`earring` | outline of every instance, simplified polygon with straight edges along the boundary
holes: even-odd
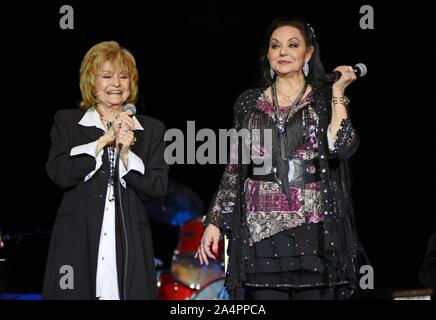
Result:
[[[308,62],[305,62],[303,66],[303,72],[306,78],[308,76],[309,72],[309,67]]]
[[[270,69],[270,73],[271,79],[274,79],[275,73],[273,69],[271,67]]]

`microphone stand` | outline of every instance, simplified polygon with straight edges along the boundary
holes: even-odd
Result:
[[[123,265],[123,277],[121,295],[121,300],[126,300],[127,273],[128,267],[128,238],[126,228],[126,224],[121,195],[121,186],[119,172],[120,153],[123,145],[119,142],[117,153],[116,151],[114,174],[114,179],[115,208],[118,217],[121,222],[121,226],[124,238],[121,241],[123,249],[123,256],[124,260]],[[131,113],[130,118],[136,113],[136,107],[132,104],[128,104],[124,106],[123,111],[130,111]]]
[[[121,187],[119,171],[120,153],[122,145],[123,144],[119,144],[115,159],[114,177],[115,205],[116,212],[119,219],[118,219],[121,223],[121,227],[124,238],[123,237],[121,241],[123,250],[123,278],[121,292],[121,300],[126,300],[127,271],[128,257],[128,241],[126,228],[125,221],[125,217],[122,203],[121,192]]]

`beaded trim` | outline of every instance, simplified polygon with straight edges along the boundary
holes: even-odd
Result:
[[[339,130],[338,129],[336,140],[334,144],[335,150],[341,150],[345,148],[351,144],[355,137],[355,132],[349,119],[350,118],[346,118],[341,121],[341,122]]]
[[[114,188],[115,164],[115,149],[111,147],[108,147],[108,154],[109,160],[110,174],[108,184],[110,186],[112,186],[112,191],[110,195],[109,196],[109,201],[114,201],[115,197],[114,196]]]

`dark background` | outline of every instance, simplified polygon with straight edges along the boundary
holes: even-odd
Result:
[[[49,147],[49,133],[55,112],[60,109],[76,108],[80,100],[79,71],[81,60],[89,48],[100,41],[115,40],[132,52],[137,61],[140,77],[139,112],[161,119],[169,128],[178,128],[186,133],[186,121],[195,120],[197,128],[230,128],[232,120],[232,105],[238,94],[253,85],[261,40],[269,22],[280,15],[301,15],[314,27],[321,49],[321,58],[327,71],[339,65],[363,62],[368,66],[368,75],[351,86],[346,93],[352,101],[353,122],[361,137],[361,147],[352,159],[355,203],[359,233],[375,271],[375,289],[371,297],[387,299],[393,290],[422,288],[418,276],[428,237],[436,228],[432,189],[435,159],[432,153],[434,148],[433,119],[434,95],[429,86],[433,78],[430,71],[435,57],[428,8],[416,2],[402,5],[369,1],[342,2],[338,1],[270,1],[261,3],[209,1],[183,3],[124,1],[115,3],[104,1],[60,2],[50,1],[33,3],[15,2],[1,4],[2,78],[1,110],[3,187],[0,226],[4,233],[11,235],[51,229],[62,192],[46,177],[45,168]],[[8,242],[6,249],[0,249],[0,258],[7,258],[12,262],[8,279],[0,279],[0,290],[17,293],[40,293],[50,235],[40,234]],[[224,167],[220,165],[173,165],[170,170],[170,178],[189,187],[200,196],[206,207],[217,187]],[[177,240],[178,228],[155,222],[155,253],[167,263]],[[74,30],[61,30],[59,26],[59,8],[64,4],[72,5],[74,10]],[[359,8],[366,4],[372,5],[375,13],[375,30],[361,30]]]

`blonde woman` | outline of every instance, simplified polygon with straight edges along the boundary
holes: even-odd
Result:
[[[144,199],[163,196],[166,192],[168,168],[164,160],[164,124],[154,119],[122,111],[126,103],[136,103],[138,92],[138,73],[135,60],[131,53],[113,41],[96,44],[85,55],[80,70],[81,108],[57,111],[51,134],[51,147],[47,163],[47,174],[65,192],[54,224],[44,280],[43,295],[44,299],[98,299],[107,300],[130,299],[156,299],[156,282],[150,225],[143,204]],[[119,182],[121,196],[118,200],[115,190]],[[119,151],[119,164],[114,162]]]

